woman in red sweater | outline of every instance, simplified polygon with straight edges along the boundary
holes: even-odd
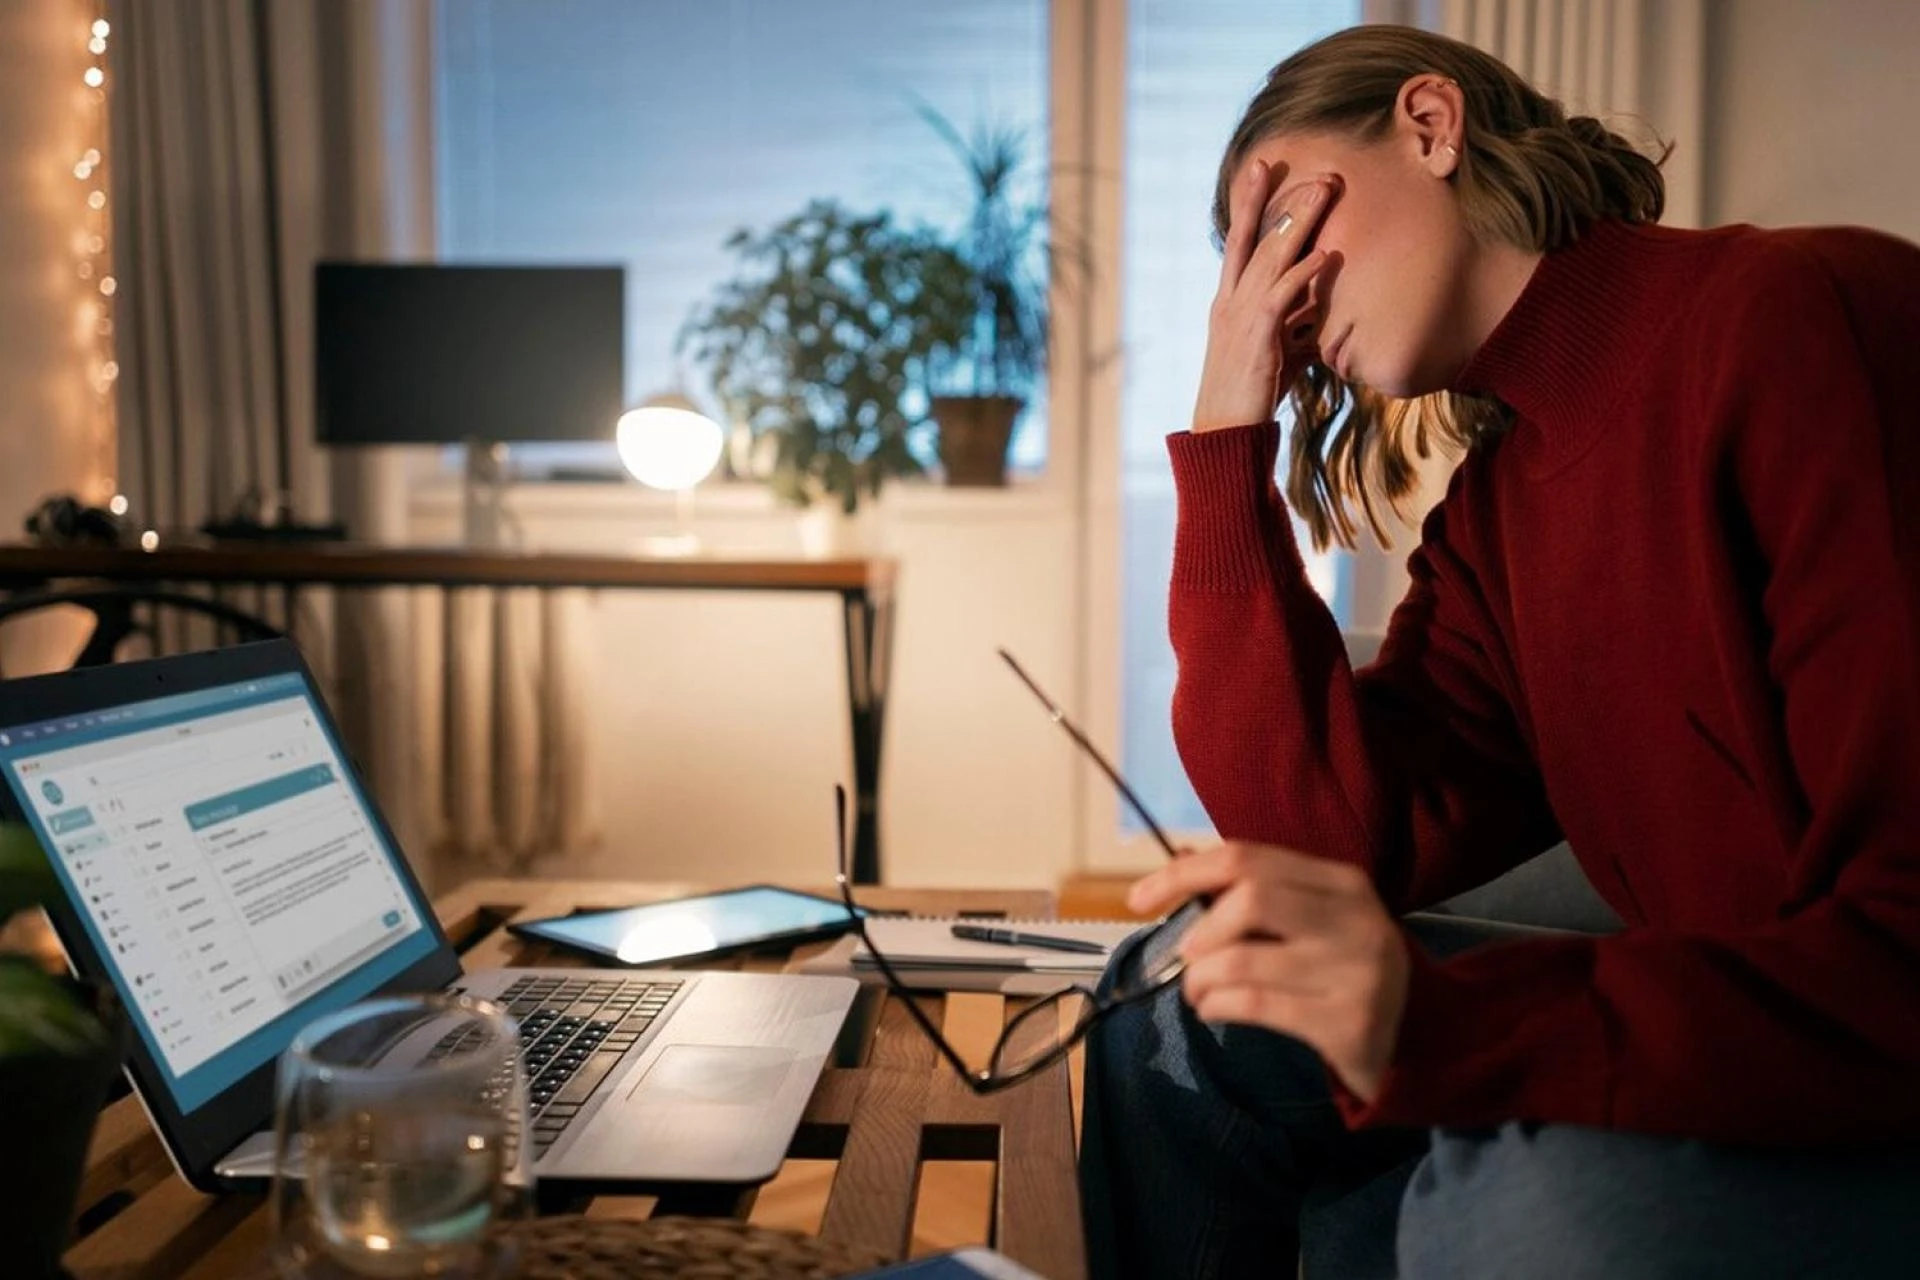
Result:
[[[1134,906],[1158,912],[1199,894],[1213,903],[1185,940],[1184,995],[1115,1017],[1092,1046],[1083,1166],[1096,1271],[1147,1276],[1289,1274],[1299,1249],[1312,1276],[1392,1272],[1418,1276],[1865,1275],[1920,1268],[1920,419],[1911,373],[1920,353],[1920,250],[1852,229],[1662,229],[1659,168],[1592,118],[1574,118],[1474,48],[1407,28],[1366,27],[1325,39],[1276,67],[1229,142],[1214,211],[1225,254],[1193,429],[1169,440],[1179,499],[1170,627],[1181,670],[1173,717],[1183,761],[1225,844],[1173,862],[1135,886]],[[1372,666],[1350,670],[1335,622],[1308,584],[1288,520],[1289,502],[1319,542],[1343,541],[1412,486],[1412,458],[1432,442],[1465,455],[1410,560],[1411,587]],[[1563,838],[1627,927],[1619,934],[1524,941],[1435,960],[1410,942],[1398,918],[1508,870]],[[1283,396],[1294,416],[1284,499],[1274,483]]]

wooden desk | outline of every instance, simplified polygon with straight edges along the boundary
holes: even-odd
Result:
[[[789,1153],[788,1168],[764,1189],[698,1190],[646,1199],[601,1197],[586,1212],[614,1216],[715,1213],[807,1229],[895,1257],[907,1256],[923,1165],[929,1161],[988,1161],[994,1169],[985,1240],[1050,1280],[1079,1280],[1086,1275],[1075,1168],[1075,1117],[1071,1069],[1065,1064],[1002,1094],[979,1099],[961,1086],[902,1008],[879,988],[868,988],[849,1021],[845,1060],[824,1072]],[[80,1199],[83,1233],[64,1259],[75,1280],[142,1280],[161,1277],[213,1280],[260,1272],[268,1242],[266,1212],[259,1196],[198,1194],[175,1175],[135,1098],[109,1105],[94,1138]],[[644,901],[698,891],[697,885],[482,880],[455,889],[436,904],[437,914],[471,970],[493,966],[569,964],[562,954],[509,937],[500,926],[509,918]],[[861,894],[871,905],[937,913],[992,910],[1014,915],[1046,915],[1052,904],[1046,892],[875,889]],[[962,1050],[979,1056],[1020,1002],[990,994],[921,997]],[[813,944],[793,954],[759,954],[713,966],[778,971],[829,944]],[[815,1191],[798,1161],[833,1161],[830,1181]]]
[[[677,558],[335,545],[222,544],[213,546],[164,546],[152,552],[107,548],[50,548],[0,543],[0,590],[29,591],[55,584],[106,582],[151,587],[163,584],[277,586],[290,593],[303,586],[390,587],[676,590],[831,593],[840,597],[856,804],[853,876],[862,884],[881,881],[878,810],[881,754],[892,645],[895,561],[884,558],[843,559],[696,557]],[[109,653],[133,622],[130,609],[95,611],[100,623],[87,648]]]

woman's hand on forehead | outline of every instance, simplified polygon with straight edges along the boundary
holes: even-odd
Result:
[[[1271,421],[1278,401],[1314,352],[1314,279],[1328,264],[1328,254],[1308,247],[1334,188],[1316,181],[1286,182],[1286,173],[1256,159],[1234,181],[1231,216],[1223,249],[1220,283],[1210,310],[1208,342],[1192,429],[1202,431]]]
[[[1299,192],[1315,182],[1325,184],[1331,196],[1339,193],[1341,185],[1337,176],[1329,173],[1289,175],[1282,173],[1266,203],[1256,235],[1256,240],[1263,239],[1280,225],[1282,220],[1292,213],[1292,206]]]

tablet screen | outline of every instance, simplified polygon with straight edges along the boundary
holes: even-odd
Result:
[[[842,902],[765,885],[634,907],[519,923],[513,930],[633,965],[646,965],[756,944],[777,938],[838,933],[851,926]]]

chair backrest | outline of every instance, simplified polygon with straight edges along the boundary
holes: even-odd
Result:
[[[280,638],[283,632],[262,619],[223,602],[168,589],[144,586],[28,591],[0,598],[0,624],[22,615],[62,606],[80,607],[93,614],[93,628],[73,664],[76,668],[103,665],[116,661],[125,642],[141,634],[153,641],[155,622],[165,614],[212,623],[216,645]]]
[[[1437,909],[1452,914],[1528,926],[1573,930],[1590,933],[1612,933],[1623,927],[1622,920],[1594,889],[1567,844],[1562,842],[1492,881],[1448,900]]]

